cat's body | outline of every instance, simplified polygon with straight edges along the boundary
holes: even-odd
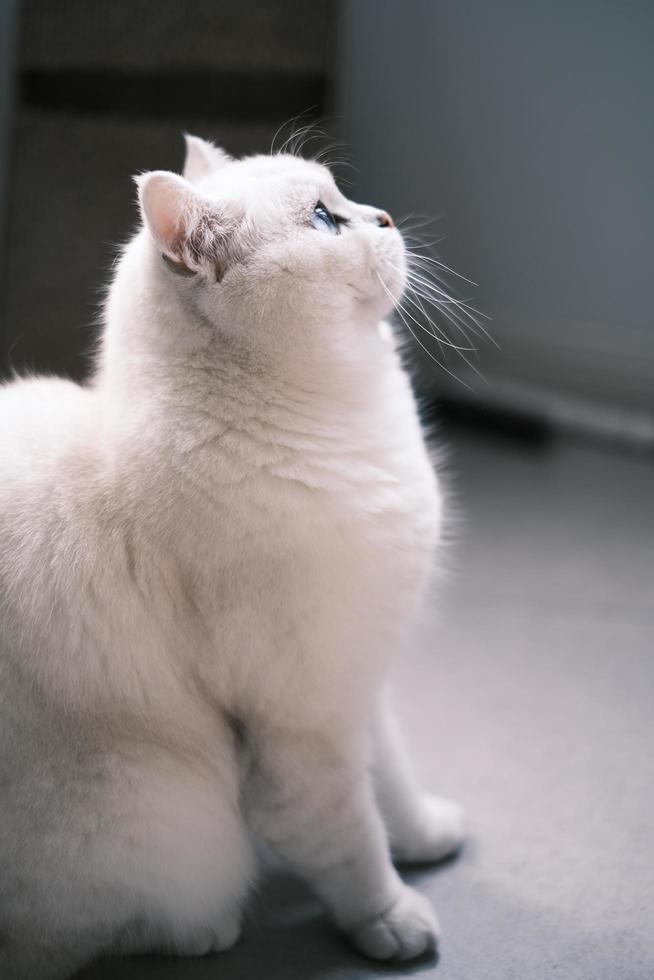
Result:
[[[370,741],[390,838],[399,856],[438,859],[460,843],[460,816],[454,806],[418,796],[381,696],[387,662],[403,641],[429,574],[440,523],[440,492],[422,440],[411,390],[379,315],[389,306],[385,297],[363,294],[354,251],[343,261],[320,227],[285,231],[285,252],[265,229],[272,202],[282,216],[304,182],[317,182],[308,199],[337,194],[317,165],[282,157],[232,163],[207,145],[190,139],[186,173],[200,188],[160,173],[141,181],[145,227],[125,251],[110,296],[97,375],[86,389],[54,378],[18,381],[0,391],[0,964],[10,979],[62,976],[98,952],[159,950],[193,954],[226,948],[238,937],[240,911],[254,868],[249,832],[257,832],[312,882],[336,921],[364,951],[380,957],[417,955],[432,943],[436,925],[425,902],[396,878],[369,777]],[[352,296],[316,301],[315,272],[354,279]],[[371,209],[351,208],[349,248]],[[394,268],[402,262],[398,233],[380,224],[373,235],[394,237]],[[364,227],[367,269],[378,240]]]

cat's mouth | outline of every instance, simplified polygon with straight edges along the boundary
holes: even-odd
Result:
[[[393,229],[384,229],[383,237],[368,243],[367,269],[361,278],[357,277],[355,281],[349,280],[348,285],[356,301],[369,313],[379,318],[387,317],[401,302],[407,283],[407,271],[404,244],[400,234]]]
[[[383,315],[388,315],[400,303],[407,284],[407,273],[403,247],[401,250],[393,250],[393,254],[389,255],[387,250],[377,257],[372,277],[380,297],[380,301],[385,308]]]

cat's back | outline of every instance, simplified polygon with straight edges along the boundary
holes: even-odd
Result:
[[[41,573],[54,544],[60,539],[66,513],[74,501],[78,500],[93,468],[99,421],[99,407],[94,391],[61,378],[28,378],[0,386],[0,589],[5,598],[24,573],[33,581],[38,569]]]
[[[66,379],[45,377],[22,379],[0,386],[0,513],[8,513],[13,499],[18,503],[48,492],[52,480],[62,476],[62,468],[74,466],[76,456],[81,466],[92,445],[92,429],[97,420],[97,406],[94,392]]]

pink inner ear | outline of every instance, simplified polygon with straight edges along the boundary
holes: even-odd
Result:
[[[192,193],[184,180],[176,175],[161,172],[148,175],[141,182],[141,201],[144,217],[152,234],[166,253],[179,259],[187,234],[189,218],[193,208]]]
[[[197,271],[201,268],[215,271],[217,278],[221,278],[226,260],[226,229],[221,216],[213,203],[202,196],[181,176],[165,171],[157,171],[145,175],[138,179],[141,208],[146,225],[162,253],[176,263],[185,265],[188,269]]]
[[[171,249],[176,252],[180,250],[184,235],[184,224],[181,215],[175,212],[176,201],[170,199],[162,209],[158,219],[158,232],[161,239],[168,244]]]

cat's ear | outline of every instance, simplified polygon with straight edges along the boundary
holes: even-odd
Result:
[[[216,281],[222,280],[228,260],[230,224],[217,205],[200,194],[182,176],[166,171],[154,171],[136,177],[141,211],[145,225],[165,257],[179,266],[181,271],[194,272],[203,272]]]
[[[231,157],[221,149],[215,146],[210,142],[189,134],[185,134],[186,152],[183,175],[188,180],[193,182],[219,169],[227,163],[231,161]]]

